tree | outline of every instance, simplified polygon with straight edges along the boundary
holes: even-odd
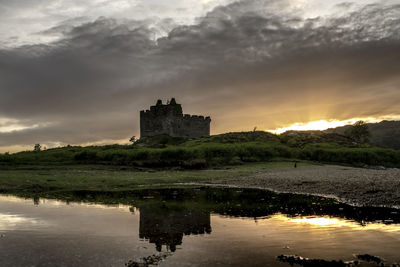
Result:
[[[364,121],[360,120],[361,121],[358,121],[351,126],[345,131],[345,135],[353,139],[359,143],[368,143],[371,135],[368,126]]]
[[[41,151],[41,145],[39,144],[35,144],[34,149],[35,152],[37,152]]]
[[[129,141],[130,142],[132,142],[132,144],[136,142],[136,136],[132,136]]]

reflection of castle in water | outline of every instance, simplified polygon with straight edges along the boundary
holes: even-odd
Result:
[[[163,245],[166,245],[167,249],[173,252],[176,250],[176,246],[182,244],[183,235],[211,234],[210,213],[190,210],[165,210],[153,209],[149,207],[144,207],[140,209],[140,221],[139,234],[140,238],[148,239],[150,243],[155,243],[157,251],[161,251]]]

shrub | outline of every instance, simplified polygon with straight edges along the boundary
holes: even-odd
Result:
[[[91,151],[86,151],[86,150],[76,154],[74,157],[75,160],[80,161],[95,161],[97,158],[97,152]]]

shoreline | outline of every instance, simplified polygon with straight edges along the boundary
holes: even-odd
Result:
[[[281,193],[305,194],[319,196],[336,199],[341,202],[355,206],[363,206],[386,207],[400,209],[400,170],[396,169],[379,170],[339,166],[337,165],[313,165],[296,168],[283,168],[267,170],[262,173],[249,176],[237,177],[229,179],[221,179],[202,184],[207,185],[233,186],[244,188],[252,188],[263,189]]]
[[[103,191],[125,191],[158,187],[207,186],[217,186],[260,189],[272,191],[278,193],[288,193],[319,196],[334,199],[340,202],[356,206],[363,206],[386,207],[400,209],[400,169],[390,169],[382,170],[350,167],[337,165],[310,165],[310,163],[302,163],[296,168],[286,162],[264,162],[230,167],[223,169],[216,169],[185,171],[167,170],[150,172],[108,169],[97,169],[93,166],[80,166],[80,169],[74,168],[40,170],[16,170],[0,171],[0,192],[7,194],[30,194],[86,190]]]

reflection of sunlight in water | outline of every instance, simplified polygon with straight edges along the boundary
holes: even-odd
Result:
[[[288,217],[282,214],[278,214],[271,217],[277,220],[295,224],[300,225],[308,225],[312,227],[319,228],[327,227],[332,228],[336,228],[343,227],[352,228],[352,230],[378,230],[388,232],[400,232],[400,224],[385,224],[381,222],[376,222],[366,223],[362,225],[358,222],[344,219],[331,217],[327,216],[322,216],[318,217],[316,216],[294,217],[295,218]]]
[[[320,226],[335,226],[337,227],[342,225],[346,223],[345,222],[341,222],[340,220],[336,218],[322,217],[308,217],[304,218],[295,218],[290,221],[291,222],[299,223],[303,223]]]

